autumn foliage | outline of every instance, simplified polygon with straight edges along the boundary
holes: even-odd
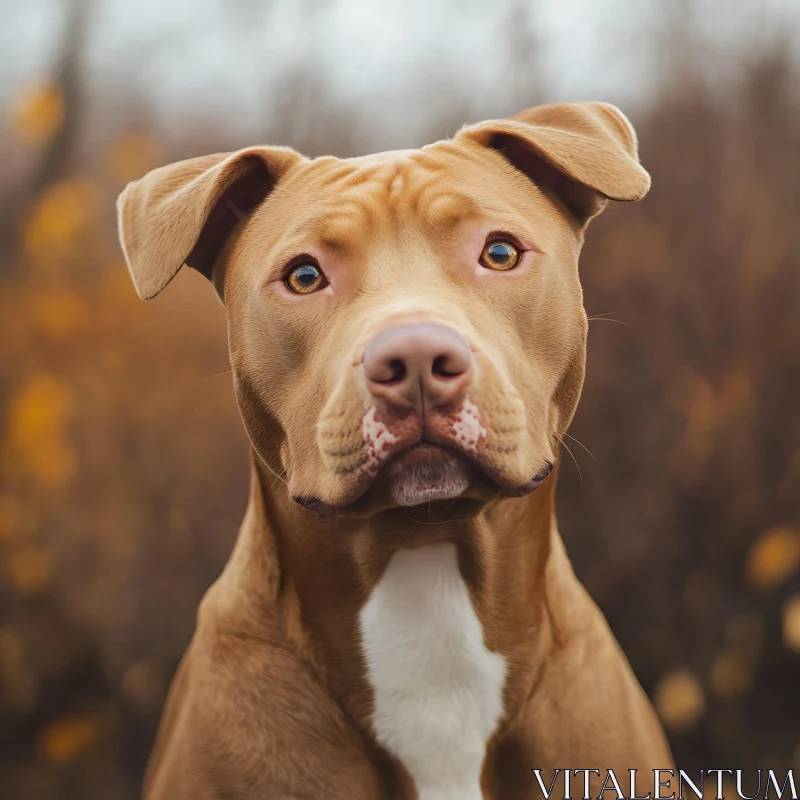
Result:
[[[800,768],[800,283],[800,229],[797,206],[800,183],[800,110],[791,60],[778,47],[753,62],[726,95],[710,92],[700,80],[665,84],[646,106],[631,109],[654,188],[645,203],[610,209],[591,228],[581,268],[591,325],[587,382],[568,445],[560,480],[559,521],[577,572],[605,612],[667,728],[680,767]],[[10,231],[0,244],[0,763],[0,797],[16,800],[134,798],[170,678],[191,633],[196,605],[228,554],[246,498],[246,445],[229,388],[223,310],[201,277],[185,269],[163,295],[147,304],[136,299],[116,243],[113,200],[125,182],[166,161],[227,147],[224,129],[167,151],[144,123],[115,133],[88,157],[65,156],[25,202],[0,208]],[[56,80],[22,87],[9,115],[8,146],[33,154],[46,151],[68,118],[69,102]],[[443,111],[430,130],[461,124]],[[303,148],[288,126],[285,142]]]

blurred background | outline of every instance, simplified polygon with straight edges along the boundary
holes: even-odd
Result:
[[[232,398],[222,308],[202,277],[188,269],[155,301],[137,300],[116,242],[114,199],[125,183],[169,161],[263,142],[291,145],[309,155],[350,155],[421,144],[453,134],[461,125],[554,100],[601,99],[619,104],[635,123],[654,188],[643,204],[612,207],[591,226],[581,267],[591,325],[587,381],[559,482],[559,521],[578,574],[601,606],[666,726],[679,767],[800,768],[800,4],[793,0],[482,0],[336,0],[4,1],[0,38],[0,799],[9,800],[134,800],[171,675],[192,633],[196,605],[229,553],[247,498],[247,445]]]

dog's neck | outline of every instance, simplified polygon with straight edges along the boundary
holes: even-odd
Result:
[[[231,616],[223,624],[232,624],[244,635],[289,642],[358,726],[367,729],[372,700],[366,672],[359,615],[397,549],[447,542],[455,544],[459,568],[481,626],[486,647],[506,658],[505,706],[518,708],[534,689],[538,666],[554,640],[548,582],[554,560],[566,560],[555,525],[554,506],[556,470],[540,488],[528,497],[498,500],[472,518],[428,522],[423,512],[389,512],[368,519],[318,518],[292,502],[280,481],[253,455],[249,505],[234,552],[219,584]]]

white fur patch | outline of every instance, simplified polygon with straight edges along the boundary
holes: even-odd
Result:
[[[455,545],[447,543],[396,552],[360,615],[364,651],[375,699],[374,729],[377,740],[402,763],[414,779],[420,800],[481,800],[480,775],[488,741],[500,720],[506,667],[503,657],[486,649],[480,625],[459,570]]]
[[[369,406],[362,420],[362,431],[365,442],[369,449],[369,460],[370,466],[377,466],[380,462],[383,451],[386,447],[396,441],[396,437],[390,432],[385,424],[376,418],[376,406]]]
[[[477,450],[478,442],[481,436],[485,436],[486,432],[480,423],[479,408],[466,398],[462,407],[457,416],[453,426],[456,440],[465,450],[474,454]]]

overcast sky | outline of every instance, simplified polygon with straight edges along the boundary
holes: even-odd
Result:
[[[89,82],[101,94],[122,79],[137,84],[152,102],[156,123],[167,129],[206,107],[235,116],[244,128],[257,119],[274,78],[289,64],[318,66],[336,91],[361,108],[374,109],[375,125],[407,106],[411,126],[425,80],[453,81],[467,87],[477,107],[489,107],[518,63],[518,72],[529,71],[548,99],[604,99],[623,104],[641,100],[658,74],[664,43],[662,9],[677,5],[692,12],[685,21],[693,36],[719,64],[745,57],[749,46],[763,33],[776,29],[800,35],[800,0],[526,0],[342,0],[96,0],[89,37],[87,62]],[[0,30],[0,97],[4,103],[24,82],[45,73],[54,51],[67,0],[2,0],[4,24]],[[521,35],[525,20],[511,13],[515,5],[523,9],[533,36]],[[397,132],[398,147],[410,131]]]

